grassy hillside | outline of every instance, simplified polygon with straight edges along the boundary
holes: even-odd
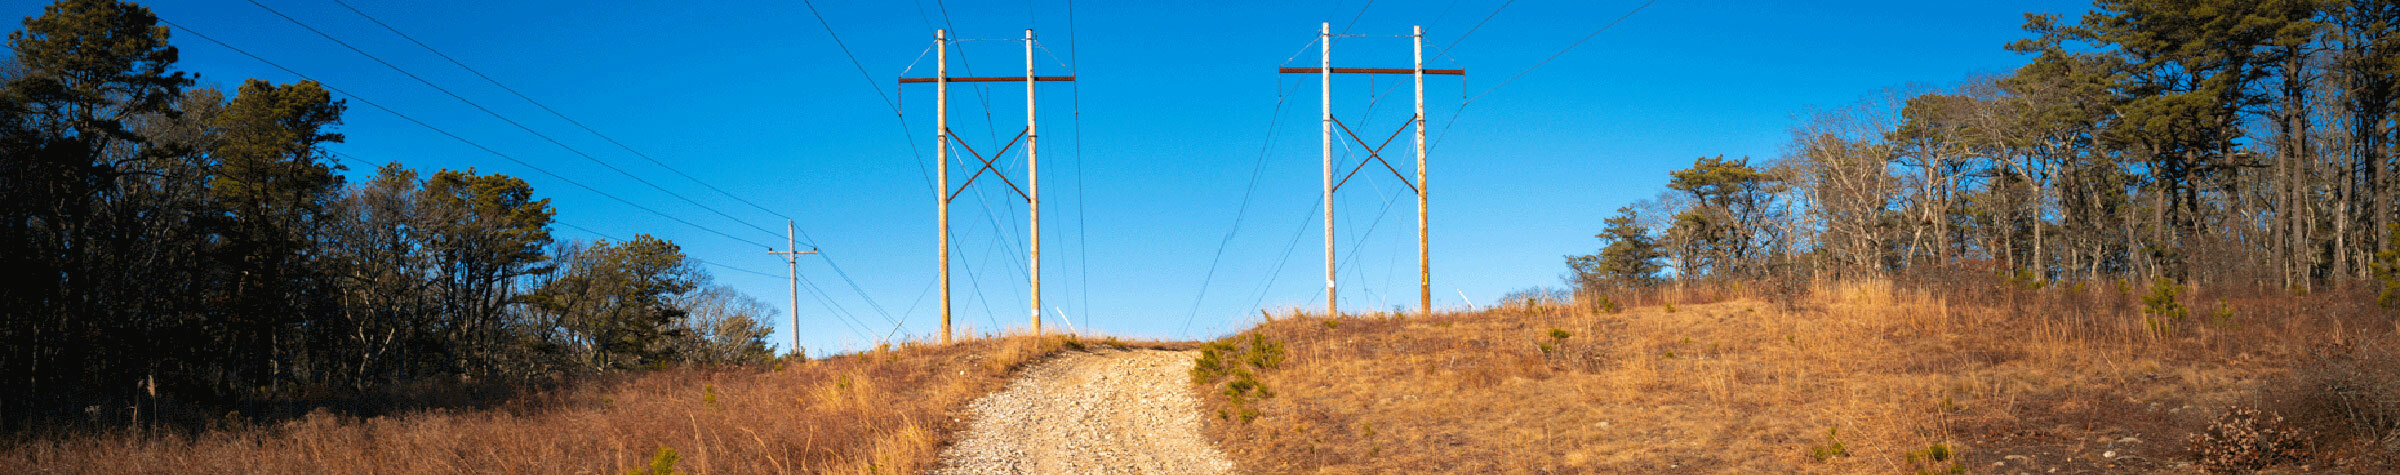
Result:
[[[0,443],[0,467],[73,473],[247,473],[261,471],[299,473],[617,473],[654,467],[691,473],[913,473],[929,467],[946,438],[966,425],[952,417],[974,398],[1001,388],[1019,367],[1060,352],[1084,348],[1085,342],[1073,338],[1018,336],[969,340],[955,345],[911,345],[811,361],[787,361],[773,367],[663,370],[599,378],[516,400],[492,410],[430,411],[361,419],[320,412],[278,425],[222,428],[192,435],[120,433]]]
[[[2318,296],[2203,294],[2130,285],[2029,290],[1994,284],[1914,292],[1880,281],[1780,291],[1743,291],[1737,287],[1659,291],[1575,304],[1539,304],[1432,316],[1284,317],[1208,346],[1194,380],[1209,405],[1212,436],[1246,469],[1258,472],[1979,473],[2190,472],[2199,469],[2274,466],[2276,470],[2390,473],[2400,408],[2400,359],[2392,355],[2396,324],[2363,293],[2323,293]],[[2237,408],[2257,408],[2273,414],[2248,423],[2223,417]],[[2220,419],[2233,423],[2214,441],[2193,442]]]

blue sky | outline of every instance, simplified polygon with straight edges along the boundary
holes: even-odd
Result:
[[[937,332],[933,201],[925,170],[933,165],[933,87],[893,84],[898,75],[930,76],[932,29],[954,25],[956,38],[1012,39],[1037,29],[1041,74],[1079,74],[1079,85],[1041,85],[1045,301],[1081,329],[1153,338],[1208,338],[1245,327],[1264,308],[1322,307],[1316,77],[1272,73],[1277,65],[1314,66],[1312,43],[1320,21],[1364,35],[1406,35],[1411,25],[1426,25],[1429,56],[1508,0],[1273,2],[1078,2],[1047,0],[1017,2],[820,0],[815,6],[872,78],[871,85],[800,2],[350,1],[352,5],[567,115],[714,187],[794,218],[826,256],[801,259],[800,272],[825,294],[801,297],[800,341],[815,353],[866,348],[897,322],[902,335],[927,337]],[[1664,0],[1513,82],[1491,88],[1640,5],[1639,0],[1515,1],[1429,67],[1469,69],[1466,77],[1428,77],[1428,115],[1434,130],[1456,119],[1430,156],[1435,305],[1487,305],[1511,289],[1559,285],[1563,255],[1592,252],[1602,221],[1620,206],[1656,194],[1671,171],[1704,154],[1777,158],[1798,115],[1910,84],[1951,84],[1974,74],[2007,72],[2024,60],[2004,50],[2028,11],[2080,15],[2087,2],[1819,2]],[[257,0],[581,151],[733,217],[729,219],[601,167],[243,1],[146,2],[160,16],[565,177],[719,232],[780,247],[783,218],[726,197],[610,145],[426,52],[329,0]],[[709,267],[716,279],[783,310],[788,297],[783,263],[760,246],[662,218],[507,161],[354,101],[335,147],[358,178],[393,160],[417,169],[465,168],[524,177],[557,207],[559,220],[606,235],[560,226],[560,239],[624,238],[643,232],[677,241],[694,257],[773,276]],[[954,325],[979,332],[1026,326],[1024,203],[987,175],[953,202]],[[1343,188],[1336,200],[1344,310],[1386,309],[1415,302],[1413,208],[1398,180],[1370,168]],[[1023,125],[1023,86],[953,87],[951,128],[977,150],[989,154]],[[1380,136],[1405,124],[1410,104],[1404,76],[1336,78],[1334,111],[1363,135]],[[178,31],[184,69],[228,89],[248,77],[287,82],[297,77]],[[953,75],[1021,75],[1020,42],[970,40],[952,55]],[[1407,39],[1358,37],[1334,43],[1336,66],[1407,66]],[[39,14],[42,1],[0,5],[10,19]],[[1012,151],[1000,167],[1022,185],[1024,161]],[[1409,166],[1404,136],[1387,151],[1396,165]],[[905,128],[874,88],[903,102]],[[953,186],[981,164],[953,161]],[[788,345],[788,317],[778,316],[776,345]],[[1337,162],[1364,157],[1337,144]]]

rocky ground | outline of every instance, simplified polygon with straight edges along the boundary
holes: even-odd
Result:
[[[1232,473],[1234,464],[1204,436],[1197,402],[1187,384],[1194,355],[1190,352],[1147,350],[1121,351],[1105,350],[1091,353],[1069,352],[1028,370],[1005,390],[983,397],[970,405],[971,426],[958,443],[943,452],[937,474],[1090,473]]]

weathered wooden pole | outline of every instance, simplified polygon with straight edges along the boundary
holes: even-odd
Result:
[[[792,345],[792,352],[801,353],[803,348],[800,343],[799,326],[799,313],[797,283],[798,285],[796,262],[799,255],[810,254],[818,254],[816,250],[801,251],[796,248],[796,224],[791,220],[787,219],[787,250],[783,251],[768,250],[769,255],[780,255],[786,258],[789,271],[790,301],[792,311],[791,320],[791,326],[787,329],[791,333]]]
[[[1029,211],[1030,243],[1029,260],[1031,324],[1035,335],[1043,334],[1041,303],[1041,224],[1039,203],[1038,142],[1036,123],[1034,41],[1034,31],[1026,28],[1024,43],[1025,58],[1027,169]]]
[[[936,189],[939,262],[940,311],[941,342],[946,345],[952,341],[951,322],[949,228],[949,200],[947,173],[947,151],[949,143],[949,131],[947,127],[947,45],[949,41],[945,30],[937,30],[937,75],[935,80],[937,91],[937,185]]]
[[[1334,126],[1330,98],[1330,81],[1333,73],[1330,64],[1330,23],[1321,23],[1319,44],[1321,53],[1321,145],[1323,161],[1323,217],[1326,296],[1326,312],[1328,317],[1338,317],[1336,278],[1334,215],[1333,193],[1334,189],[1332,159],[1332,131]]]
[[[1424,31],[1420,24],[1414,27],[1412,38],[1414,43],[1414,65],[1412,73],[1415,85],[1415,148],[1417,163],[1415,187],[1417,191],[1420,271],[1420,301],[1421,315],[1431,316],[1429,229],[1426,171],[1427,148],[1425,130],[1424,70],[1423,45]]]

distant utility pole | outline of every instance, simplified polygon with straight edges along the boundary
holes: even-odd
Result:
[[[817,250],[813,249],[804,251],[797,250],[796,241],[796,224],[791,220],[787,219],[787,226],[788,248],[784,251],[769,250],[767,254],[785,256],[790,273],[791,305],[792,312],[791,319],[791,326],[787,329],[791,335],[793,352],[803,351],[800,343],[798,293],[797,287],[798,281],[796,263],[799,255],[819,254]]]
[[[937,214],[942,343],[952,342],[949,264],[949,203],[985,171],[990,171],[1028,202],[1030,231],[1029,274],[1031,321],[1035,335],[1042,333],[1040,273],[1040,227],[1038,173],[1038,136],[1035,125],[1035,83],[1049,81],[1075,81],[1075,76],[1036,76],[1035,71],[1033,30],[1027,28],[1024,32],[1025,71],[1023,76],[973,77],[950,77],[947,73],[947,53],[951,42],[959,40],[949,38],[946,30],[936,30],[937,74],[932,78],[898,78],[899,84],[934,83],[937,89],[936,109],[937,131]],[[1023,81],[1026,87],[1026,125],[1022,132],[989,157],[981,155],[951,133],[947,125],[948,84],[952,82],[1012,82]],[[1019,188],[996,168],[995,161],[1015,145],[1018,139],[1026,142],[1027,187]],[[948,186],[948,147],[955,144],[982,162],[982,166],[954,191]]]
[[[1418,207],[1418,236],[1420,268],[1420,311],[1428,316],[1431,312],[1429,222],[1426,182],[1426,151],[1424,96],[1424,75],[1464,75],[1464,69],[1425,69],[1422,49],[1424,34],[1421,26],[1414,27],[1410,36],[1414,44],[1414,65],[1410,68],[1332,67],[1330,59],[1330,44],[1336,36],[1366,36],[1364,35],[1332,35],[1329,23],[1321,23],[1319,41],[1321,62],[1319,68],[1279,67],[1278,73],[1314,73],[1321,77],[1321,146],[1323,169],[1322,177],[1326,297],[1326,314],[1338,317],[1333,194],[1371,160],[1382,164],[1416,194]],[[1371,145],[1332,115],[1331,78],[1336,74],[1411,74],[1415,83],[1415,112],[1410,122],[1379,144]],[[1416,178],[1412,181],[1380,156],[1380,152],[1394,138],[1411,127],[1415,128]],[[1338,181],[1334,179],[1333,154],[1334,131],[1337,127],[1366,151],[1368,156]]]

